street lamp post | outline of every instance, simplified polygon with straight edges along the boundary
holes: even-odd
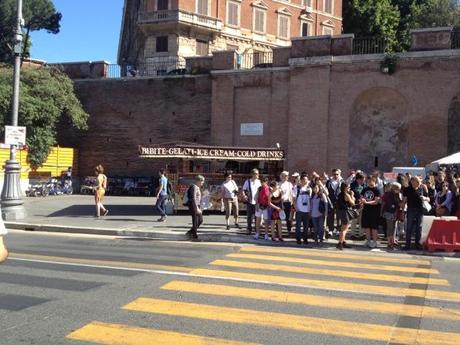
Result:
[[[10,157],[5,163],[5,175],[1,197],[2,215],[6,220],[13,220],[25,218],[25,210],[23,204],[21,187],[20,186],[20,177],[21,167],[16,158],[16,146],[11,144],[10,151]],[[23,40],[22,33],[23,18],[22,17],[22,0],[17,0],[17,16],[14,47],[14,73],[13,82],[12,105],[12,126],[18,126],[19,96],[20,72],[21,63],[22,41]]]

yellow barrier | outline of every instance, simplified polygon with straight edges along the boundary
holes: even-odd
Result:
[[[56,146],[58,147],[53,147],[47,159],[42,166],[35,169],[32,168],[28,162],[28,150],[22,149],[17,151],[17,158],[21,165],[21,179],[27,179],[31,178],[38,179],[42,178],[46,179],[53,176],[60,176],[63,172],[67,171],[68,167],[72,167],[73,172],[72,176],[78,176],[78,151],[75,149]],[[4,175],[4,162],[9,159],[9,149],[5,148],[0,148],[0,161],[2,165],[2,169],[0,173],[0,177]]]

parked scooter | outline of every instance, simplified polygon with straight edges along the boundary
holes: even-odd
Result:
[[[26,192],[26,196],[36,197],[40,196],[45,197],[49,195],[50,191],[47,183],[41,183],[37,184],[33,184],[29,185],[29,189]]]

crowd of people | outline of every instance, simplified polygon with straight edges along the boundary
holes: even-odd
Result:
[[[345,179],[339,169],[333,169],[330,175],[306,172],[289,174],[286,170],[280,174],[279,179],[259,178],[259,171],[253,168],[250,178],[245,181],[240,191],[230,172],[225,174],[225,180],[221,187],[222,209],[225,213],[226,227],[230,230],[230,219],[233,211],[234,225],[240,229],[238,210],[239,200],[245,202],[247,207],[247,233],[253,235],[256,240],[262,239],[277,242],[284,242],[283,228],[284,224],[287,236],[295,235],[297,244],[308,244],[310,237],[316,246],[322,246],[323,242],[334,235],[338,238],[337,248],[341,250],[350,247],[346,240],[348,231],[352,240],[366,240],[365,245],[370,248],[377,247],[380,234],[387,238],[389,250],[395,250],[401,240],[405,240],[402,250],[408,250],[414,247],[420,250],[420,240],[423,215],[445,216],[450,215],[460,217],[460,176],[447,172],[432,173],[423,180],[420,176],[411,176],[407,174],[399,174],[395,181],[384,181],[378,171],[368,175],[360,171],[352,171]],[[416,239],[412,245],[412,237]]]

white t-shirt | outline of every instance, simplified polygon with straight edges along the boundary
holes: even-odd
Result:
[[[235,181],[233,180],[229,180],[231,181],[225,182],[222,185],[223,191],[223,195],[225,199],[232,199],[238,196],[238,187]]]
[[[298,188],[295,189],[296,205],[296,210],[300,212],[309,213],[311,209],[310,204],[310,193],[309,189],[310,189],[308,185],[304,185],[306,186],[301,186],[299,191],[299,195],[297,195]]]
[[[247,179],[249,180],[246,180],[243,186],[243,190],[246,191],[250,192],[251,199],[247,201],[251,204],[254,205],[256,204],[256,200],[255,198],[258,190],[261,185],[261,183],[259,179],[255,179],[254,181],[251,179]]]
[[[285,202],[292,202],[293,200],[293,187],[292,183],[288,181],[285,181],[280,184],[280,188],[282,193],[282,201]]]

